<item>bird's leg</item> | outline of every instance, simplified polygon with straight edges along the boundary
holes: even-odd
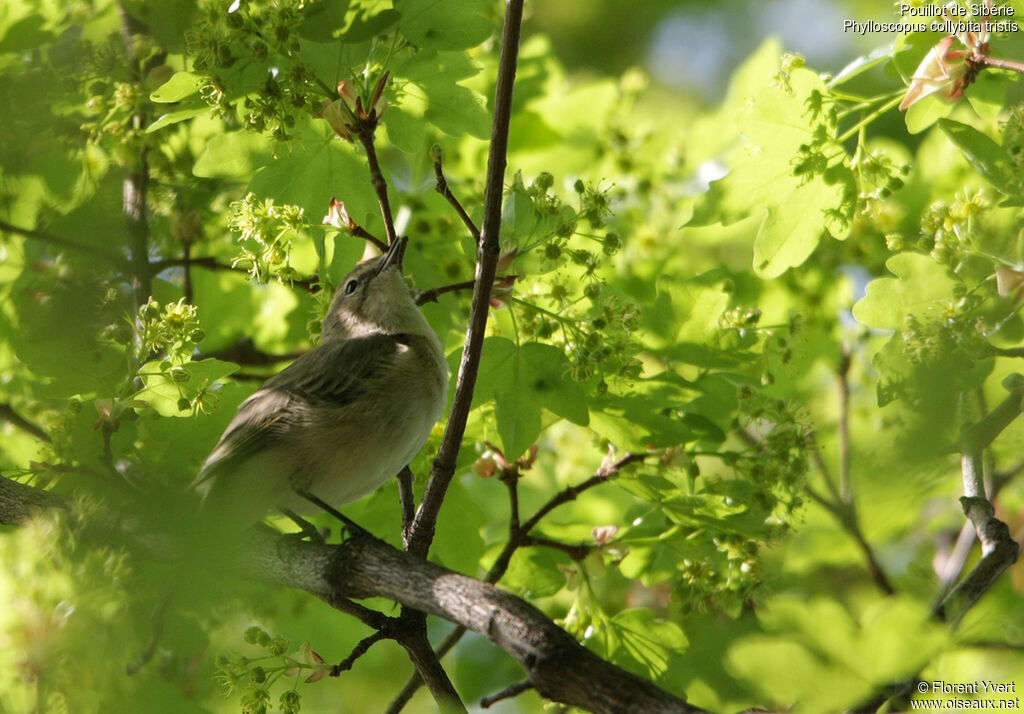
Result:
[[[308,537],[310,541],[322,544],[326,542],[326,538],[329,534],[329,530],[325,528],[323,532],[310,522],[289,509],[281,509],[282,514],[294,522],[300,529],[299,533],[291,534],[300,538]]]
[[[371,533],[330,505],[309,491],[301,489],[296,489],[295,493],[309,501],[323,510],[343,523],[348,530],[354,535],[373,537]]]

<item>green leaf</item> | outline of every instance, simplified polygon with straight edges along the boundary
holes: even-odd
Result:
[[[502,215],[501,234],[505,239],[522,241],[532,236],[539,220],[535,206],[531,197],[524,186],[521,175],[517,174],[504,200],[502,208]]]
[[[173,52],[185,52],[187,33],[198,13],[197,0],[160,0],[160,2],[150,2],[146,0],[125,0],[124,7],[134,18],[140,19],[151,35],[159,40],[163,47]]]
[[[972,127],[949,119],[939,119],[938,126],[961,151],[978,173],[1001,192],[1011,197],[1021,197],[1021,179],[1013,161],[1003,148],[990,138]]]
[[[829,88],[836,87],[880,65],[890,61],[893,53],[891,48],[884,46],[875,49],[868,54],[859,56],[841,69],[829,82]]]
[[[474,397],[474,407],[494,398],[497,427],[505,457],[511,462],[522,455],[536,440],[542,430],[541,410],[545,409],[576,424],[587,425],[589,421],[586,396],[580,386],[568,376],[570,364],[562,351],[550,345],[532,342],[519,346],[504,337],[489,337],[485,341]]]
[[[558,564],[568,565],[570,561],[567,555],[543,547],[532,547],[517,549],[511,559],[507,570],[500,582],[502,586],[511,589],[524,597],[533,598],[547,597],[558,593],[566,584],[566,575],[558,568]]]
[[[585,644],[624,668],[656,680],[668,670],[670,660],[684,650],[687,644],[686,636],[677,624],[658,619],[653,611],[647,608],[637,608],[622,611],[597,627],[592,636]]]
[[[341,31],[347,24],[349,11],[349,0],[330,0],[326,2],[314,3],[303,8],[304,19],[299,29],[299,33],[302,37],[319,42],[326,42],[332,40],[337,32]]]
[[[272,142],[264,136],[244,131],[235,131],[212,136],[193,167],[193,175],[203,178],[227,178],[234,179],[247,177],[267,162],[271,156]]]
[[[350,6],[347,19],[349,23],[344,32],[344,38],[349,42],[363,42],[385,33],[391,27],[398,22],[401,16],[397,11],[392,9],[390,0],[378,0],[359,3],[354,7]]]
[[[424,49],[455,50],[474,47],[487,39],[492,30],[492,25],[485,15],[488,5],[484,0],[395,0],[395,8],[401,15],[398,28],[413,44]]]
[[[853,177],[845,165],[845,149],[826,138],[834,133],[835,121],[825,108],[814,111],[808,108],[829,92],[818,75],[804,68],[790,72],[789,90],[763,84],[737,119],[738,129],[747,142],[735,154],[735,166],[726,177],[715,182],[696,207],[690,222],[695,225],[713,222],[730,223],[749,215],[752,210],[765,212],[754,243],[753,268],[761,278],[773,278],[803,263],[826,235],[842,240],[848,231],[855,191]],[[804,155],[831,164],[805,169],[799,176],[793,171],[794,161]]]
[[[648,448],[658,448],[683,444],[693,440],[694,435],[681,416],[674,413],[673,407],[679,405],[678,396],[669,389],[641,388],[640,393],[625,395],[610,394],[592,398],[590,404],[591,428],[619,448],[632,451],[642,451]],[[651,386],[641,383],[645,387]]]
[[[1017,73],[996,69],[989,69],[988,71],[980,73],[965,95],[971,106],[979,116],[988,119],[996,118],[1007,104],[1008,83],[1017,81],[1019,76]]]
[[[416,53],[406,62],[395,69],[396,77],[414,83],[404,91],[411,97],[403,102],[408,104],[415,95],[417,105],[422,106],[422,117],[450,136],[461,137],[467,134],[482,139],[489,138],[490,118],[485,97],[478,92],[460,83],[476,76],[483,69],[463,52],[447,52],[430,50]]]
[[[151,133],[167,126],[173,125],[196,117],[205,115],[209,113],[209,107],[204,104],[163,114],[146,128],[146,133]]]
[[[776,278],[790,268],[801,265],[811,255],[822,237],[826,234],[824,212],[841,205],[846,188],[839,184],[828,185],[824,180],[816,178],[805,185],[794,189],[778,204],[769,208],[755,238],[753,263],[756,274],[764,278]]]
[[[259,196],[273,198],[277,203],[298,205],[305,209],[307,218],[311,223],[318,223],[327,212],[332,196],[342,200],[354,221],[372,231],[380,221],[380,213],[375,194],[369,181],[365,159],[357,155],[352,145],[337,138],[324,121],[309,117],[298,120],[294,132],[294,138],[273,155],[263,161],[263,167],[251,180],[248,189]]]
[[[487,524],[487,517],[480,505],[475,501],[470,492],[464,489],[454,489],[447,494],[439,516],[435,539],[436,549],[436,558],[441,565],[458,572],[474,575],[479,571],[481,558],[485,550],[485,542],[481,535]]]
[[[777,596],[762,609],[761,620],[768,635],[755,635],[744,638],[730,648],[728,659],[730,666],[739,676],[752,681],[775,701],[782,704],[797,704],[797,710],[803,712],[838,711],[854,705],[877,687],[912,676],[936,656],[949,641],[949,632],[931,619],[928,606],[905,597],[880,598],[868,604],[856,619],[837,601],[824,598],[804,599]]]
[[[932,94],[917,101],[908,108],[905,113],[905,123],[910,134],[918,134],[929,128],[937,121],[949,115],[955,107],[955,103],[941,97],[936,94]]]
[[[25,17],[12,24],[7,30],[0,42],[0,53],[14,53],[37,48],[51,41],[55,37],[51,31],[42,29],[46,23],[45,18],[37,14],[33,14]]]
[[[153,102],[162,103],[171,103],[180,101],[196,93],[205,81],[203,77],[192,73],[183,71],[176,73],[167,81],[150,94],[150,98]]]
[[[776,707],[787,710],[798,704],[796,711],[809,714],[813,712],[842,711],[866,699],[873,690],[868,682],[852,676],[846,669],[822,662],[815,653],[795,642],[761,635],[753,635],[741,639],[728,650],[727,668],[741,679],[751,682],[768,700],[776,703]]]
[[[193,412],[189,409],[182,410],[178,404],[181,399],[193,399],[200,391],[211,389],[216,381],[237,371],[239,365],[210,358],[197,362],[190,362],[180,367],[188,378],[185,382],[172,378],[170,373],[161,362],[155,361],[147,363],[140,372],[145,387],[135,394],[133,398],[146,402],[159,414],[166,417],[191,417]]]
[[[897,399],[904,399],[923,416],[947,423],[955,421],[949,417],[962,393],[981,386],[994,367],[994,358],[983,359],[969,352],[956,342],[954,335],[940,324],[931,324],[919,329],[920,335],[897,331],[871,361],[878,373],[877,393],[879,406],[883,406]]]
[[[871,327],[897,329],[903,326],[908,315],[926,319],[949,300],[958,281],[948,276],[946,268],[929,257],[916,253],[905,252],[895,255],[886,262],[886,267],[896,278],[877,278],[867,285],[865,297],[861,298],[853,307],[853,316],[860,322]]]

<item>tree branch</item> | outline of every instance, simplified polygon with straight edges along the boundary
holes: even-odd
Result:
[[[128,270],[129,263],[120,255],[90,246],[80,244],[74,241],[39,230],[25,228],[0,220],[0,231],[18,235],[55,246],[98,257],[110,262],[120,270]]]
[[[429,477],[424,496],[414,520],[408,551],[425,558],[433,538],[438,514],[454,472],[469,413],[482,351],[483,340],[488,316],[490,295],[497,269],[497,263],[500,252],[500,224],[509,129],[523,8],[523,0],[507,0],[502,36],[486,182],[481,240],[478,245],[475,284],[467,333],[450,414],[440,448]]]
[[[0,476],[0,524],[7,525],[19,525],[41,511],[56,508],[62,508],[66,506],[66,501],[58,495],[48,491],[23,484],[6,477]]]
[[[248,276],[250,271],[220,261],[214,257],[204,256],[200,257],[169,258],[152,261],[147,265],[152,277],[167,269],[177,267],[198,267],[217,272],[234,272]],[[319,283],[316,277],[309,277],[305,278],[291,278],[286,281],[292,285],[296,285],[309,292],[315,292],[319,287]]]
[[[496,584],[508,569],[512,556],[519,547],[534,545],[543,545],[560,549],[576,559],[582,559],[590,549],[587,545],[572,546],[533,536],[528,533],[546,515],[559,506],[575,499],[583,492],[606,481],[631,463],[642,461],[648,454],[628,454],[617,461],[603,463],[591,478],[574,487],[568,487],[551,498],[524,524],[520,524],[518,497],[518,469],[514,464],[502,478],[509,491],[510,499],[510,519],[508,540],[483,579],[485,583]],[[385,714],[398,714],[422,684],[418,676],[413,675],[407,682],[388,708]],[[466,627],[456,627],[434,651],[440,660],[466,633]]]
[[[9,403],[0,403],[0,421],[7,421],[17,428],[42,441],[50,442],[51,440],[48,434],[39,426],[17,413]]]
[[[481,634],[516,658],[526,670],[529,680],[542,696],[554,701],[581,707],[598,714],[657,714],[661,712],[686,713],[701,711],[641,678],[605,661],[585,648],[529,603],[489,584],[453,572],[395,548],[371,536],[359,534],[336,546],[282,538],[263,529],[254,531],[243,562],[253,577],[313,593],[324,599],[378,597],[389,598],[421,612],[442,617]]]
[[[473,289],[475,285],[476,280],[470,280],[437,287],[423,291],[415,291],[414,298],[417,305],[421,306],[429,302],[436,302],[439,295],[449,292],[462,290]]]
[[[374,98],[370,106],[371,115],[367,119],[357,123],[354,134],[363,146],[367,156],[371,180],[377,196],[384,224],[388,245],[393,244],[397,239],[397,235],[394,225],[393,217],[387,192],[387,185],[382,172],[376,152],[374,136],[376,127],[379,119],[374,108],[374,103],[382,91],[389,75],[385,73],[379,81]]]
[[[442,168],[443,153],[438,145],[431,149],[436,181],[436,191],[440,194],[450,203],[474,238],[475,242],[479,245],[481,236],[479,230],[461,204],[452,193],[450,189]]]
[[[481,708],[488,708],[499,701],[517,696],[520,694],[533,688],[532,683],[527,680],[509,686],[493,695],[482,698],[480,704]]]
[[[432,647],[427,636],[425,613],[420,610],[403,606],[400,619],[405,633],[398,640],[406,650],[421,681],[425,682],[439,708],[443,714],[466,714],[466,709]]]
[[[308,350],[300,350],[279,354],[268,353],[256,347],[251,338],[245,337],[237,342],[218,350],[200,354],[197,359],[214,358],[235,363],[240,365],[253,366],[267,366],[296,359]]]
[[[851,467],[851,458],[849,424],[850,393],[848,376],[851,365],[851,354],[849,348],[844,344],[841,350],[840,359],[836,372],[838,402],[837,419],[836,427],[839,453],[839,489],[842,502],[853,505],[853,493]]]
[[[870,577],[880,591],[887,595],[891,595],[896,592],[880,564],[874,554],[873,550],[861,531],[854,512],[850,507],[840,502],[831,502],[808,486],[804,491],[836,519],[837,524],[851,536],[864,556],[866,568]]]

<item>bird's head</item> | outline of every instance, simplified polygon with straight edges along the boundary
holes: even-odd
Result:
[[[374,334],[423,333],[424,328],[430,329],[414,301],[401,271],[401,264],[407,239],[403,238],[392,243],[385,255],[360,263],[342,280],[335,293],[323,324],[323,341],[346,339]]]

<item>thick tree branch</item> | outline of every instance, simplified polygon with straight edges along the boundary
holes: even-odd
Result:
[[[657,714],[661,712],[701,712],[650,683],[597,657],[529,603],[489,584],[453,572],[399,550],[371,536],[357,535],[338,546],[285,539],[262,530],[253,534],[244,561],[250,573],[261,579],[310,592],[328,601],[338,598],[386,597],[422,612],[442,617],[481,634],[511,654],[522,664],[530,681],[542,696],[600,714]]]
[[[437,519],[445,494],[453,476],[470,408],[480,361],[489,308],[490,294],[496,273],[500,249],[500,224],[509,129],[523,8],[523,0],[507,0],[502,36],[484,200],[483,223],[477,254],[475,285],[465,344],[460,364],[453,403],[440,448],[429,477],[425,493],[414,520],[409,545],[410,552],[425,558],[433,538]]]
[[[425,614],[419,610],[403,606],[400,619],[404,631],[398,640],[406,650],[420,679],[424,681],[443,714],[465,714],[466,710],[453,685],[430,644],[427,634]]]
[[[0,525],[19,525],[23,523],[35,514],[48,509],[65,507],[66,503],[63,498],[48,491],[23,484],[0,475]]]

